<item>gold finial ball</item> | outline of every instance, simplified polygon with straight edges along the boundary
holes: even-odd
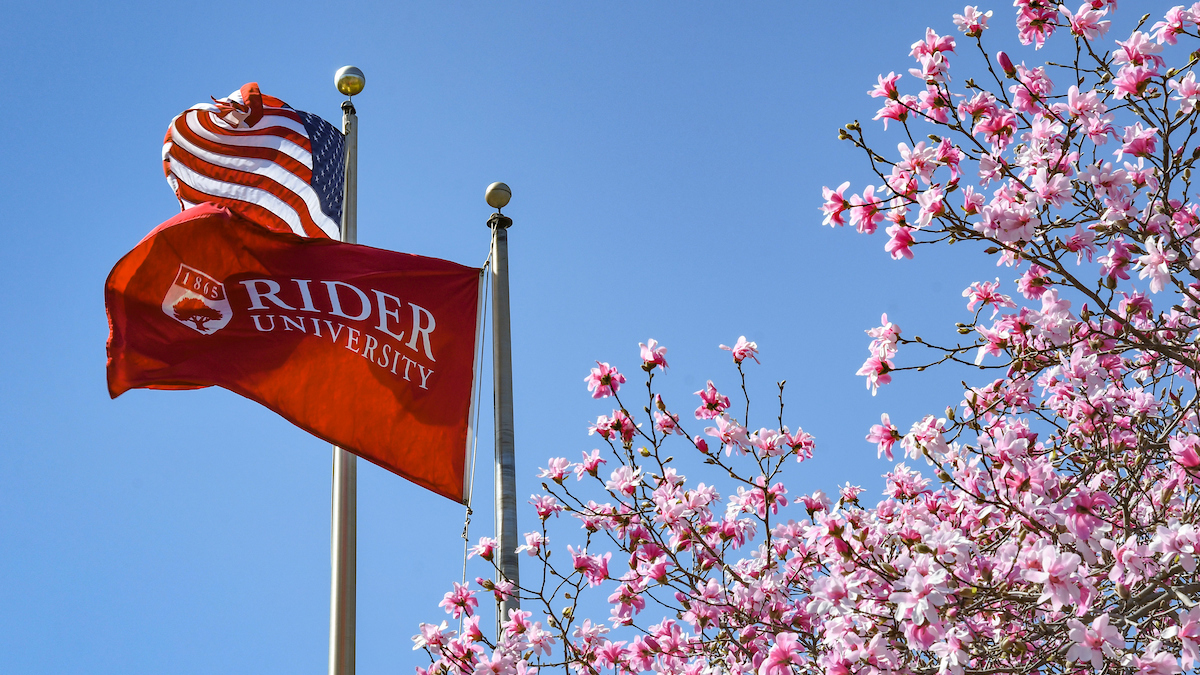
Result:
[[[501,209],[509,203],[512,195],[510,188],[504,182],[495,182],[488,186],[485,192],[485,198],[488,205],[497,209]]]
[[[339,92],[347,96],[353,96],[361,93],[365,86],[365,77],[361,69],[354,66],[344,66],[337,71],[335,75],[335,83]]]

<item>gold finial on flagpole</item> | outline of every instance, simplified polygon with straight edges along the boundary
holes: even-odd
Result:
[[[509,186],[502,182],[495,182],[488,186],[485,192],[485,199],[488,205],[494,208],[498,211],[508,204],[512,195]]]
[[[337,71],[335,75],[335,83],[339,92],[350,97],[361,93],[365,86],[365,76],[360,68],[353,66],[344,66]]]

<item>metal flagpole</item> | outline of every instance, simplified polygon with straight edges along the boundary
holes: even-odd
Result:
[[[355,671],[356,563],[356,456],[334,445],[333,460],[331,534],[331,595],[329,661],[329,675],[353,675]],[[356,243],[357,189],[357,141],[358,129],[356,111],[350,99],[342,103],[343,117],[342,130],[345,137],[344,193],[341,236],[343,242]],[[350,97],[361,92],[366,82],[361,69],[347,65],[336,72],[335,83],[340,92]]]
[[[488,186],[485,195],[487,203],[498,210],[487,221],[493,233],[491,257],[494,383],[495,394],[496,510],[496,528],[500,575],[515,586],[519,586],[518,557],[515,550],[518,536],[516,506],[515,469],[515,447],[513,410],[511,340],[508,273],[507,232],[513,221],[499,212],[511,200],[511,191],[506,184],[498,182]],[[509,611],[520,607],[519,598],[514,596],[498,602],[497,626],[509,617]]]

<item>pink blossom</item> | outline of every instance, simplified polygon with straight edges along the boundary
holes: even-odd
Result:
[[[606,553],[602,556],[596,555],[588,555],[585,548],[577,551],[568,545],[567,549],[572,558],[572,564],[575,570],[582,572],[590,587],[598,585],[608,578],[608,563],[611,558],[612,553]]]
[[[904,123],[907,119],[910,110],[915,109],[917,101],[912,95],[905,95],[896,100],[888,100],[883,107],[879,109],[873,119],[877,120],[882,119],[884,122],[884,128],[887,129],[888,121],[892,120]]]
[[[1017,19],[1018,38],[1023,45],[1035,44],[1035,48],[1039,49],[1044,45],[1045,41],[1056,29],[1055,19],[1057,14],[1057,8],[1051,3],[1045,3],[1028,0],[1015,0],[1014,4],[1019,7]]]
[[[1111,240],[1108,252],[1096,261],[1100,263],[1102,276],[1124,279],[1130,279],[1126,270],[1131,259],[1130,249],[1124,240],[1119,238]]]
[[[894,357],[897,352],[897,345],[902,331],[899,326],[888,320],[887,313],[882,313],[880,326],[866,330],[867,335],[873,339],[868,349],[873,354],[885,359]]]
[[[1154,71],[1141,66],[1129,65],[1120,70],[1113,82],[1114,88],[1114,98],[1123,99],[1129,96],[1140,96],[1144,93],[1152,78],[1158,74]]]
[[[494,581],[480,577],[475,578],[476,584],[488,590],[492,591],[493,595],[497,601],[502,601],[507,598],[512,597],[515,589],[514,584],[507,580]]]
[[[972,130],[972,135],[984,134],[985,140],[992,146],[994,152],[999,152],[1006,148],[1012,141],[1017,128],[1018,119],[1015,113],[1010,110],[1001,109],[990,115],[982,117],[974,126]]]
[[[911,620],[917,625],[937,623],[940,619],[938,608],[946,603],[949,590],[946,584],[947,575],[943,569],[932,569],[922,565],[913,565],[902,578],[891,585],[896,591],[890,594],[888,601],[895,604],[895,617],[897,621]]]
[[[1165,62],[1158,54],[1162,52],[1162,45],[1151,42],[1148,36],[1140,31],[1135,31],[1128,40],[1116,42],[1121,48],[1112,54],[1114,64],[1128,64],[1156,69],[1164,66]]]
[[[695,412],[696,419],[712,419],[717,417],[729,407],[730,403],[728,397],[721,395],[716,389],[711,380],[709,380],[705,389],[694,393],[702,398],[702,405]]]
[[[655,410],[654,415],[656,431],[665,435],[677,434],[681,435],[685,435],[678,425],[679,421],[678,415],[656,411]]]
[[[973,96],[960,104],[957,109],[959,117],[964,118],[969,118],[974,122],[985,116],[989,116],[994,114],[998,111],[995,96],[987,92],[978,92]]]
[[[966,6],[962,14],[957,14],[953,15],[953,21],[958,28],[969,37],[979,37],[988,27],[988,21],[992,16],[993,12],[990,10],[981,14],[976,6]]]
[[[1068,90],[1067,103],[1056,103],[1051,107],[1055,112],[1060,114],[1065,113],[1071,117],[1088,119],[1104,114],[1107,108],[1096,91],[1092,90],[1082,93],[1076,85],[1071,85]]]
[[[624,411],[615,409],[611,418],[603,415],[599,416],[594,424],[589,426],[589,435],[595,433],[609,441],[619,437],[624,444],[630,444],[637,428]]]
[[[941,215],[944,211],[944,191],[940,185],[934,185],[917,196],[916,200],[920,208],[917,221],[917,229],[927,227],[932,221],[934,217]]]
[[[1062,241],[1061,244],[1067,251],[1077,252],[1077,264],[1081,264],[1085,256],[1090,263],[1093,259],[1095,234],[1093,230],[1089,229],[1084,229],[1079,225],[1076,224],[1074,234]]]
[[[898,99],[899,95],[897,90],[896,83],[902,76],[890,71],[888,76],[878,75],[878,84],[871,90],[867,93],[872,97],[879,97],[891,99]]]
[[[850,197],[850,209],[851,223],[860,233],[873,234],[884,217],[879,208],[883,202],[883,197],[876,197],[874,193],[875,187],[868,184],[861,197],[856,194]]]
[[[549,478],[554,481],[561,484],[562,480],[571,472],[571,463],[564,458],[556,457],[548,459],[549,468],[543,468],[538,475],[539,478]]]
[[[1179,110],[1184,114],[1190,114],[1200,102],[1200,85],[1197,84],[1194,71],[1189,70],[1185,76],[1179,80],[1172,79],[1168,81],[1169,87],[1177,92],[1179,96],[1171,96],[1172,100],[1181,101]]]
[[[940,36],[931,28],[926,28],[925,40],[916,42],[911,45],[910,56],[916,58],[944,52],[953,52],[955,47],[955,41],[953,37],[949,36]]]
[[[1141,268],[1139,274],[1139,278],[1150,278],[1149,288],[1153,294],[1162,291],[1171,278],[1170,264],[1176,261],[1179,255],[1175,252],[1164,248],[1163,243],[1151,235],[1146,238],[1145,243],[1147,254],[1139,257],[1138,264]]]
[[[507,655],[497,650],[490,658],[482,658],[477,662],[471,675],[514,675],[516,671],[515,667],[514,658]]]
[[[730,347],[723,344],[718,346],[721,349],[731,352],[735,362],[740,364],[746,357],[753,358],[758,364],[757,353],[757,344],[746,340],[745,336],[740,336],[734,346]]]
[[[625,377],[607,363],[597,362],[597,368],[592,368],[590,374],[583,379],[588,384],[588,391],[593,393],[593,398],[597,399],[615,395],[620,385],[626,381]]]
[[[1103,669],[1104,658],[1117,659],[1116,650],[1124,647],[1124,638],[1116,628],[1109,625],[1110,618],[1108,613],[1103,613],[1094,620],[1090,626],[1086,626],[1081,622],[1072,618],[1067,621],[1069,632],[1068,639],[1073,642],[1065,657],[1069,660],[1090,663],[1097,672]]]
[[[607,462],[600,455],[599,449],[593,449],[592,453],[583,452],[583,458],[580,464],[575,465],[575,471],[577,480],[581,480],[585,474],[595,477],[598,471],[599,465]]]
[[[1044,67],[1028,68],[1022,64],[1016,68],[1019,84],[1011,86],[1009,90],[1013,95],[1013,107],[1017,110],[1028,113],[1040,113],[1043,109],[1046,98],[1052,93],[1053,83],[1046,74]]]
[[[1093,492],[1085,488],[1078,488],[1068,500],[1061,503],[1060,513],[1064,520],[1068,531],[1083,540],[1091,539],[1095,531],[1106,532],[1111,529],[1100,514],[1101,509],[1115,507],[1115,502],[1106,492]]]
[[[476,545],[471,548],[468,559],[477,555],[486,560],[492,561],[497,543],[495,539],[487,537],[482,537]]]
[[[855,374],[867,377],[866,387],[871,390],[872,396],[876,395],[880,385],[885,385],[890,383],[892,379],[889,373],[896,368],[891,361],[877,356],[871,356]]]
[[[843,501],[848,502],[856,502],[859,494],[863,493],[863,489],[859,486],[854,486],[848,482],[839,488],[840,494]]]
[[[636,469],[629,466],[620,466],[613,470],[611,474],[610,479],[605,485],[606,489],[627,496],[631,496],[636,492],[637,486],[641,484],[642,478],[641,469]]]
[[[1133,656],[1130,664],[1136,671],[1138,675],[1175,675],[1182,672],[1175,656],[1168,651],[1160,651],[1162,643],[1156,640],[1148,645],[1142,654]]]
[[[479,623],[482,617],[478,615],[465,618],[463,621],[462,638],[474,642],[482,642],[484,638],[481,630],[479,627]]]
[[[725,413],[715,418],[718,427],[708,427],[705,431],[709,436],[713,436],[721,441],[728,454],[736,450],[741,454],[749,444],[749,439],[746,429]]]
[[[564,510],[564,508],[553,495],[531,495],[532,501],[530,502],[535,508],[538,515],[543,521],[552,515],[556,515],[560,512]]]
[[[947,91],[937,84],[927,84],[926,88],[917,94],[917,108],[925,114],[928,120],[941,123],[949,121],[949,112],[953,107]],[[933,81],[937,76],[931,74],[924,78]],[[936,65],[942,65],[941,56],[938,54]]]
[[[657,366],[660,370],[664,370],[668,367],[665,358],[667,348],[659,345],[655,339],[649,339],[647,343],[639,343],[641,353],[641,357],[644,363],[642,367],[648,371]]]
[[[547,543],[547,539],[539,532],[529,532],[524,535],[526,543],[514,549],[516,553],[526,552],[530,556],[537,557]]]
[[[1030,566],[1022,573],[1026,580],[1043,585],[1043,592],[1039,602],[1050,600],[1052,607],[1057,611],[1064,605],[1078,602],[1080,598],[1080,589],[1076,574],[1081,559],[1077,554],[1060,552],[1052,545],[1044,545],[1037,554],[1030,556]]]
[[[782,427],[782,442],[796,454],[797,458],[797,462],[801,462],[812,457],[815,444],[813,436],[798,428],[794,434],[790,432],[787,426]]]
[[[911,233],[912,229],[904,225],[898,224],[887,227],[886,232],[890,237],[889,241],[885,245],[885,250],[895,259],[906,258],[911,259],[914,257],[909,247],[916,241]]]
[[[1185,33],[1187,27],[1196,27],[1194,12],[1189,12],[1181,6],[1177,6],[1168,10],[1163,20],[1156,23],[1151,27],[1151,33],[1159,44],[1167,43],[1174,46],[1177,42],[1177,36]]]
[[[803,503],[810,516],[815,513],[827,511],[831,504],[830,500],[823,491],[818,491],[809,495],[804,495],[798,498],[796,502]]]
[[[1062,173],[1048,173],[1046,167],[1040,167],[1035,174],[1031,183],[1038,204],[1049,204],[1056,208],[1061,208],[1069,202],[1072,194],[1072,187],[1070,179]]]
[[[992,305],[993,309],[992,315],[993,319],[1001,307],[1014,308],[1015,306],[1010,297],[997,291],[1000,284],[998,277],[994,282],[975,282],[962,292],[962,296],[969,299],[967,307],[968,311],[974,311],[976,304],[981,306]]]
[[[1180,436],[1172,436],[1167,440],[1174,460],[1185,468],[1194,470],[1200,468],[1200,438],[1194,434],[1187,434]]]
[[[896,441],[900,440],[901,436],[897,428],[891,424],[890,419],[887,413],[881,414],[881,424],[873,425],[870,430],[866,438],[867,442],[876,443],[878,448],[878,456],[886,455],[889,461],[894,460],[892,449]]]
[[[474,598],[475,592],[470,590],[468,586],[454,582],[454,589],[446,593],[439,606],[444,608],[448,614],[457,619],[463,616],[472,616],[474,608],[478,606],[478,601]]]
[[[1182,661],[1184,670],[1192,670],[1196,664],[1200,662],[1200,607],[1196,607],[1185,613],[1180,613],[1178,621],[1179,625],[1177,635],[1180,639],[1182,644]]]
[[[1085,2],[1076,13],[1072,14],[1064,5],[1059,5],[1059,10],[1067,19],[1070,25],[1072,33],[1088,40],[1095,40],[1107,33],[1112,22],[1102,19],[1107,13],[1107,9],[1099,10],[1095,9],[1090,2]]]
[[[826,214],[822,223],[823,225],[838,226],[842,226],[846,224],[842,214],[849,206],[843,195],[844,191],[849,187],[850,183],[846,181],[839,186],[836,190],[832,190],[826,187],[823,188],[823,197],[825,201],[821,208],[822,212]]]
[[[629,650],[624,647],[626,641],[620,641],[616,642],[608,642],[595,652],[600,665],[604,668],[608,668],[618,671],[627,670],[626,667]]]
[[[758,670],[758,675],[791,675],[793,666],[804,666],[802,656],[805,650],[799,641],[799,636],[794,633],[782,632],[775,635],[775,641],[768,651],[766,656]]]
[[[447,622],[443,621],[438,625],[422,623],[418,626],[420,633],[412,638],[414,645],[413,650],[427,649],[435,655],[440,655],[443,648],[454,635],[454,631],[448,630]]]

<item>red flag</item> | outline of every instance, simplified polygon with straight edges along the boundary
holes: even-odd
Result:
[[[265,405],[301,428],[444,496],[463,502],[479,322],[480,270],[445,261],[332,241],[272,232],[219,207],[207,203],[187,210],[155,229],[114,267],[104,287],[109,320],[108,387],[113,398],[132,388],[181,389],[218,385]]]

